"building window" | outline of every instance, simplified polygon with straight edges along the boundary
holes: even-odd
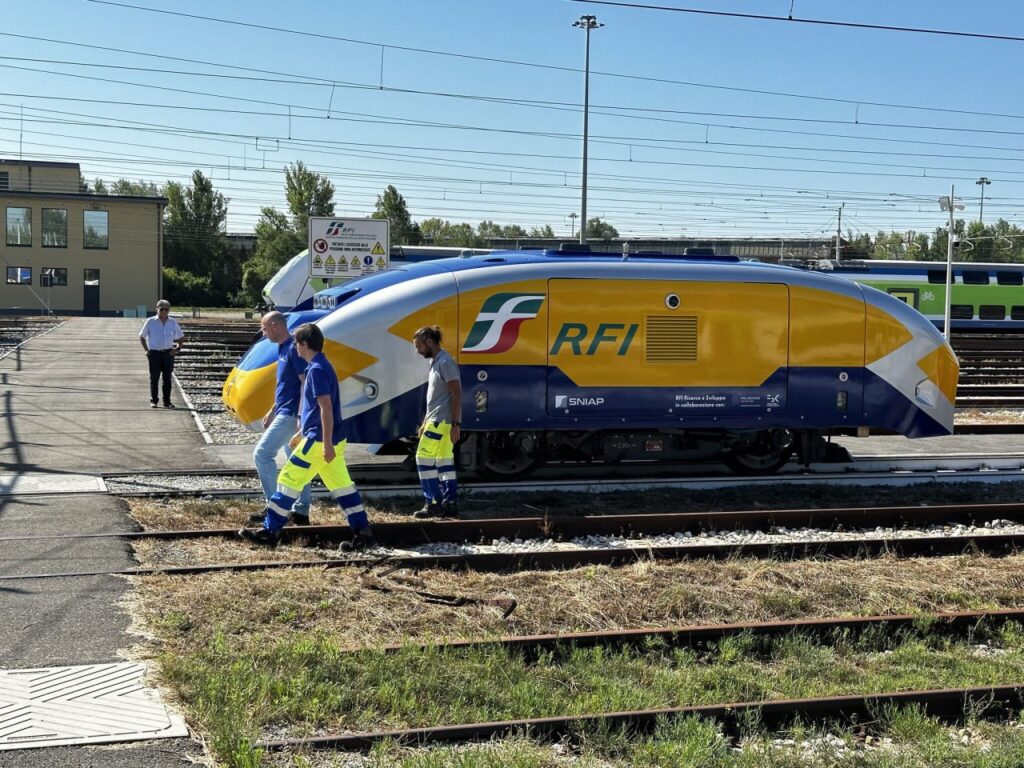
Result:
[[[108,231],[108,211],[86,210],[84,214],[84,232],[83,241],[85,249],[108,249],[109,242]]]
[[[84,280],[84,285],[89,285],[98,286],[100,283],[100,269],[85,269],[83,274]]]
[[[23,207],[8,207],[6,219],[7,223],[6,242],[7,246],[32,246],[31,208]]]
[[[40,269],[40,287],[46,287],[67,286],[67,268],[56,268],[49,267]]]
[[[14,267],[8,266],[6,272],[6,283],[9,285],[31,285],[32,279],[32,271],[30,267]]]
[[[42,247],[54,247],[67,248],[67,209],[42,208]]]
[[[9,172],[3,170],[0,174],[0,190],[10,190],[9,176]]]

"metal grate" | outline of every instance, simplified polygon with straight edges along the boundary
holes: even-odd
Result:
[[[697,362],[697,318],[692,316],[656,316],[646,318],[645,362],[650,364]]]
[[[143,666],[127,662],[38,669],[0,670],[0,751],[69,745],[122,742],[187,736],[188,732],[182,719],[164,707],[157,692],[143,686]]]

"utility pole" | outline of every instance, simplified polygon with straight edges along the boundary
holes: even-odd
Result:
[[[587,202],[587,169],[588,147],[589,95],[589,69],[590,47],[590,33],[592,29],[603,27],[603,23],[599,23],[594,15],[582,15],[578,21],[574,22],[572,26],[584,29],[586,33],[585,56],[584,101],[583,141],[582,156],[581,214],[580,244],[586,244]]]
[[[949,210],[949,226],[947,238],[947,259],[946,282],[946,292],[944,306],[944,316],[943,335],[948,342],[950,336],[951,314],[951,300],[954,229],[955,224],[954,217],[955,210],[963,210],[964,206],[955,202],[954,188],[951,184],[951,193],[949,197],[939,197],[940,210]]]
[[[571,220],[571,238],[575,238],[575,221],[579,214],[572,212],[568,216]]]
[[[983,176],[978,179],[975,183],[981,187],[981,197],[979,217],[979,223],[983,223],[983,215],[985,191],[985,187],[991,184],[991,182],[988,178]]]
[[[842,212],[845,202],[839,206],[838,212],[837,231],[836,237],[835,258],[838,262],[841,258],[841,228]]]

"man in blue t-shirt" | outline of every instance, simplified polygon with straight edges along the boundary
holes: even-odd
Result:
[[[292,453],[287,444],[296,432],[303,384],[305,379],[307,364],[295,349],[284,315],[275,311],[262,316],[261,325],[264,337],[278,346],[275,400],[273,405],[263,419],[264,432],[254,451],[254,460],[265,498],[268,502],[275,491],[278,472],[275,458],[283,448],[287,459]],[[310,525],[309,512],[311,504],[311,494],[308,484],[302,490],[292,510],[292,522],[297,525]],[[254,516],[249,521],[255,523],[261,520],[264,515]]]
[[[280,538],[280,533],[302,488],[318,474],[345,515],[353,532],[352,540],[342,543],[343,551],[358,551],[374,546],[375,542],[361,498],[350,477],[344,459],[345,440],[337,377],[331,363],[323,353],[324,338],[319,327],[307,323],[297,328],[294,338],[295,349],[308,365],[302,392],[300,428],[289,443],[294,450],[277,479],[277,490],[267,502],[262,529],[243,528],[239,532],[240,537],[253,543],[266,546],[276,546]]]

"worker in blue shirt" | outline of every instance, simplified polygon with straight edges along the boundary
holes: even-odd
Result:
[[[302,392],[300,427],[290,444],[294,450],[278,477],[276,490],[267,503],[262,527],[258,529],[241,528],[240,537],[255,544],[275,547],[280,539],[280,534],[303,487],[318,475],[346,516],[353,533],[353,538],[342,545],[343,550],[356,552],[376,545],[361,498],[350,477],[344,459],[345,440],[337,376],[330,362],[323,353],[324,337],[318,326],[307,323],[296,329],[294,336],[295,348],[308,365]]]
[[[296,431],[307,364],[298,353],[288,330],[286,319],[282,313],[274,311],[265,314],[261,320],[261,326],[264,337],[270,342],[278,345],[278,358],[275,397],[274,403],[263,419],[264,433],[254,449],[254,461],[265,497],[268,502],[275,491],[278,472],[275,458],[283,448],[287,458],[292,454],[288,444]],[[311,503],[311,494],[308,483],[302,490],[292,509],[291,521],[297,525],[310,525],[309,514]],[[249,519],[254,523],[260,522],[262,514]]]

